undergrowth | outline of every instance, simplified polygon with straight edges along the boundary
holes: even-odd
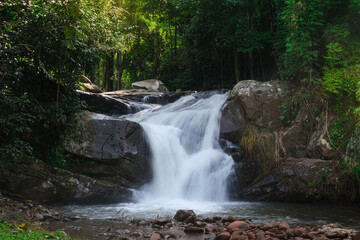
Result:
[[[5,221],[0,220],[0,239],[5,240],[33,240],[52,239],[67,240],[71,240],[72,238],[67,237],[63,234],[65,233],[59,232],[51,233],[47,231],[33,231],[27,228],[26,225],[27,224],[15,225]]]

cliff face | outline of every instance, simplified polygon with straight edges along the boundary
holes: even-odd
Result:
[[[344,150],[332,147],[328,129],[330,124],[338,117],[330,112],[320,97],[315,95],[311,92],[298,89],[287,83],[277,81],[261,82],[246,80],[238,83],[229,94],[229,98],[221,119],[221,137],[243,150],[242,158],[236,158],[237,163],[235,180],[231,181],[233,194],[241,198],[267,200],[309,201],[320,200],[339,200],[340,196],[346,195],[347,189],[343,192],[339,190],[340,181],[348,181],[342,174],[338,161],[342,162],[344,158]],[[339,194],[334,194],[335,190]]]

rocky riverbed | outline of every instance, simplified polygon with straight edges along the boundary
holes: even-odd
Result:
[[[52,231],[60,230],[72,237],[78,237],[87,239],[122,240],[138,240],[142,239],[157,240],[165,239],[170,240],[180,239],[235,240],[306,240],[310,239],[321,240],[359,240],[360,237],[355,230],[338,228],[334,225],[318,226],[291,226],[285,222],[275,221],[258,224],[253,223],[250,219],[239,219],[231,216],[225,217],[204,217],[197,215],[191,210],[178,210],[173,218],[162,217],[160,216],[152,220],[136,219],[128,220],[119,213],[114,213],[114,217],[110,217],[104,220],[92,220],[88,219],[84,216],[71,216],[56,210],[50,209],[31,201],[18,201],[0,195],[0,210],[1,208],[0,220],[4,220],[17,224],[22,224],[23,228],[35,230],[44,229]]]

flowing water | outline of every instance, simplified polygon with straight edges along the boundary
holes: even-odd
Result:
[[[144,130],[148,142],[150,146],[153,174],[153,181],[134,194],[137,201],[141,202],[148,201],[159,201],[166,202],[177,199],[197,201],[223,201],[227,200],[227,179],[232,171],[233,161],[231,157],[223,152],[220,147],[218,142],[219,130],[219,124],[221,109],[227,97],[227,94],[205,93],[200,93],[183,97],[176,102],[155,110],[128,117],[134,121],[138,121]]]
[[[276,220],[286,221],[293,225],[321,225],[334,223],[340,226],[360,230],[360,206],[346,206],[315,204],[262,203],[256,202],[227,202],[227,178],[232,173],[233,162],[232,158],[223,152],[218,144],[219,128],[219,120],[222,108],[227,97],[227,94],[203,93],[183,97],[175,103],[156,108],[144,110],[127,118],[140,123],[144,130],[152,153],[153,180],[141,189],[134,191],[134,197],[137,203],[123,203],[108,205],[84,206],[66,206],[60,210],[80,215],[85,214],[89,219],[100,220],[120,217],[128,220],[136,218],[147,219],[153,219],[159,216],[166,216],[173,217],[178,209],[193,209],[195,213],[205,216],[217,216],[226,217],[230,215],[235,217],[252,219],[254,223]]]

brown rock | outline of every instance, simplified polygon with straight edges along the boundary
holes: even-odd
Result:
[[[171,238],[177,239],[182,237],[182,234],[176,231],[163,231],[159,232],[162,238],[165,238],[167,236]]]
[[[165,225],[172,222],[171,221],[171,220],[167,218],[158,218],[154,220],[153,219],[153,224],[156,225],[164,226]]]
[[[336,232],[337,236],[337,237],[342,238],[347,238],[348,237],[348,233],[344,231],[338,231],[340,232]]]
[[[256,240],[265,240],[265,235],[263,231],[258,231],[256,234]]]
[[[250,225],[247,223],[243,221],[235,221],[233,222],[226,227],[231,233],[233,230],[238,228],[239,229],[244,229],[246,230],[250,228]]]
[[[256,238],[255,234],[252,232],[246,232],[247,237],[248,235],[249,240],[255,240]]]
[[[153,233],[150,238],[150,240],[161,240],[161,237],[159,233]]]
[[[229,215],[227,221],[229,222],[233,222],[238,220],[238,219],[230,215],[230,217]]]
[[[294,237],[295,234],[293,229],[290,228],[286,230],[286,233],[288,237]]]
[[[216,229],[214,225],[210,224],[206,224],[205,229],[206,231],[210,233],[215,231],[215,229]]]
[[[174,217],[174,219],[181,222],[185,220],[191,216],[195,216],[195,213],[191,210],[184,210],[182,209],[177,211]]]
[[[265,223],[261,225],[260,228],[261,230],[265,231],[270,229],[274,227],[276,225],[273,223]]]
[[[294,230],[294,234],[296,237],[300,237],[307,233],[307,230],[304,228],[302,227],[298,227]]]
[[[202,221],[195,221],[195,225],[198,227],[205,227],[206,225],[206,223]]]
[[[290,228],[289,224],[285,222],[279,222],[277,225],[278,228],[284,230],[286,230]]]
[[[337,238],[338,237],[337,233],[333,232],[326,232],[325,236],[328,238]]]
[[[229,232],[223,232],[219,234],[215,237],[215,239],[213,240],[229,240],[231,236]]]
[[[231,236],[230,240],[249,240],[247,235],[238,235],[236,236],[232,237],[234,236]]]
[[[184,232],[189,233],[203,233],[204,231],[204,229],[200,227],[190,226],[186,226],[184,230]]]

